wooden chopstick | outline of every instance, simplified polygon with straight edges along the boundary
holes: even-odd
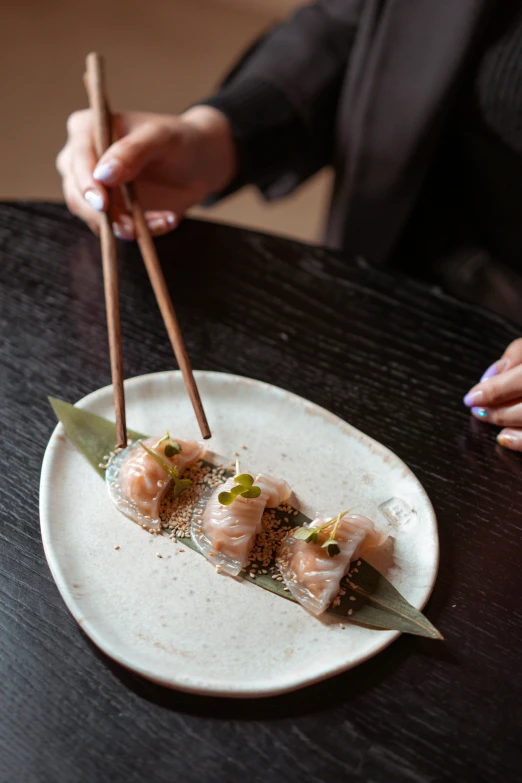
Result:
[[[134,183],[129,183],[121,188],[131,210],[135,228],[136,237],[159,308],[190,399],[196,416],[201,433],[204,439],[211,438],[211,433],[201,400],[179,324],[154,244],[145,219],[144,213],[138,200]],[[110,133],[110,120],[111,114],[103,80],[94,83],[100,84],[101,93],[96,99],[103,107]],[[86,60],[89,64],[89,57],[98,62],[102,63],[102,57],[95,53],[91,53]],[[101,64],[98,69],[103,73],[103,68]]]
[[[138,200],[134,183],[130,183],[124,187],[131,206],[136,236],[137,240],[162,317],[177,361],[203,437],[207,439],[211,437],[211,433],[201,400],[179,324],[152,238],[145,219],[144,213]]]
[[[121,449],[127,447],[127,436],[123,379],[123,365],[119,298],[117,254],[116,240],[112,230],[109,205],[109,211],[101,215],[100,232],[105,298],[114,404],[115,411],[117,444]],[[95,150],[99,159],[111,144],[111,124],[104,100],[105,93],[103,60],[97,53],[90,53],[86,59],[86,75],[84,80],[94,118]]]

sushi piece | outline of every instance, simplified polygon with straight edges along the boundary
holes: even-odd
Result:
[[[161,528],[159,513],[160,504],[171,485],[175,483],[175,494],[179,494],[192,482],[180,478],[183,471],[194,463],[202,455],[204,448],[199,443],[192,441],[174,441],[168,434],[163,438],[150,438],[138,441],[114,456],[109,463],[105,475],[110,497],[121,512],[144,528],[156,530]]]
[[[262,518],[265,508],[275,508],[290,496],[291,490],[285,481],[262,474],[256,475],[255,480],[248,474],[240,474],[228,479],[212,493],[200,519],[193,518],[191,525],[191,536],[196,546],[219,570],[235,577],[247,565],[256,537],[262,531]]]
[[[349,570],[351,562],[361,556],[368,549],[382,545],[387,538],[387,534],[379,531],[371,520],[358,514],[345,513],[329,521],[318,518],[312,521],[308,527],[300,528],[288,534],[282,544],[277,557],[277,565],[292,596],[312,614],[318,616],[326,610],[339,593],[341,580]]]

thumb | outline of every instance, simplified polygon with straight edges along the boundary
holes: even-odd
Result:
[[[127,135],[110,146],[99,160],[93,174],[93,178],[107,186],[118,186],[135,179],[144,167],[158,156],[163,146],[173,138],[172,129],[161,123],[153,122],[145,122],[134,129]]]

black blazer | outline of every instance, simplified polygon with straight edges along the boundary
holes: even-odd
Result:
[[[377,264],[386,262],[413,208],[438,143],[449,109],[455,104],[461,86],[483,48],[491,15],[498,3],[493,0],[321,0],[298,11],[289,21],[276,27],[256,42],[233,70],[217,94],[203,102],[221,109],[231,121],[239,152],[239,175],[222,196],[249,182],[257,185],[268,200],[283,196],[325,165],[334,164],[335,182],[325,240],[328,245],[358,253]]]

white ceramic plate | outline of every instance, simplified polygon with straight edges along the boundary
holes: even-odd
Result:
[[[152,536],[117,512],[102,481],[58,425],[49,442],[42,466],[40,502],[42,538],[49,566],[66,605],[91,640],[112,659],[157,683],[195,693],[239,697],[266,696],[296,689],[353,667],[382,650],[400,634],[394,631],[374,631],[346,623],[343,629],[335,618],[315,619],[300,607],[256,586],[217,574],[202,556],[164,537]],[[295,491],[305,512],[335,513],[356,503],[357,509],[372,514],[376,521],[387,522],[377,508],[388,500],[387,514],[393,525],[394,542],[372,561],[413,605],[421,609],[431,593],[438,567],[438,541],[435,515],[425,491],[411,471],[393,453],[318,406],[278,388],[246,378],[211,372],[195,373],[214,436],[209,444],[213,451],[226,455],[243,454],[243,467],[284,477]],[[128,427],[153,436],[169,429],[173,436],[198,439],[199,433],[179,372],[165,372],[128,379],[125,383]],[[113,420],[111,386],[91,393],[77,405]]]

